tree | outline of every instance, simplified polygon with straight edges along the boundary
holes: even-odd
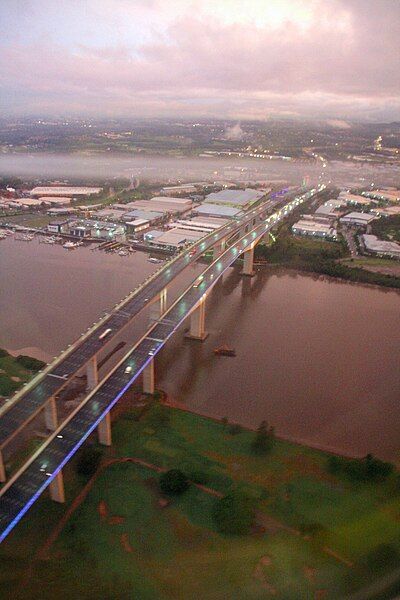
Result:
[[[98,448],[92,446],[84,447],[81,452],[77,462],[76,469],[78,474],[88,477],[92,476],[96,471],[99,465],[102,455],[102,451]]]
[[[248,533],[253,522],[255,514],[254,505],[254,501],[240,492],[235,491],[225,496],[217,501],[214,507],[213,514],[213,518],[217,527],[220,532],[228,534],[244,535]]]
[[[264,455],[270,452],[273,446],[275,437],[274,428],[272,427],[268,428],[267,422],[263,420],[258,428],[252,443],[252,451],[256,454]]]
[[[185,474],[181,471],[177,469],[173,469],[163,473],[160,477],[159,482],[161,491],[166,494],[171,495],[179,495],[188,489],[190,484],[189,480]]]

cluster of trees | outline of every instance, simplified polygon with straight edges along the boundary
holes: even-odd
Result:
[[[297,268],[305,271],[314,272],[354,282],[365,283],[387,287],[400,288],[400,277],[374,272],[355,267],[350,268],[340,263],[335,262],[331,260],[315,259],[309,262],[297,265]]]
[[[267,454],[271,451],[275,441],[275,432],[273,427],[268,427],[267,423],[266,421],[262,421],[256,432],[251,446],[253,453],[259,455],[263,455]]]
[[[96,472],[99,466],[102,456],[102,451],[98,447],[90,446],[85,446],[80,452],[77,461],[76,466],[76,470],[79,475],[89,478]]]
[[[396,215],[392,216],[378,219],[372,222],[372,232],[377,236],[384,239],[391,240],[396,240],[400,242],[400,215]]]
[[[255,500],[240,491],[234,490],[216,501],[213,508],[212,516],[218,530],[222,533],[228,534],[243,535],[248,533],[254,521],[255,515]],[[183,471],[176,469],[172,469],[162,474],[159,479],[159,485],[163,494],[170,496],[178,496],[184,493],[190,486],[190,481]]]
[[[363,459],[349,459],[339,456],[330,456],[328,460],[328,469],[331,474],[343,474],[355,481],[371,481],[386,478],[393,473],[394,467],[392,464],[381,460],[375,457],[371,454],[367,454]]]
[[[16,359],[16,363],[17,362],[26,369],[32,371],[38,371],[42,369],[46,366],[45,362],[32,357],[23,355],[19,355]]]
[[[159,479],[159,483],[161,491],[165,494],[174,496],[179,495],[183,493],[189,488],[190,484],[189,478],[182,471],[178,469],[172,469],[162,474]]]

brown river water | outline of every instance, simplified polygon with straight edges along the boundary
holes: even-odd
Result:
[[[278,434],[306,443],[349,454],[360,455],[370,452],[400,463],[400,295],[396,292],[339,282],[316,279],[308,275],[259,271],[253,279],[242,278],[234,267],[214,288],[207,302],[206,324],[209,337],[202,343],[183,339],[183,327],[157,358],[157,385],[168,392],[171,398],[200,412],[215,417],[226,417],[247,426],[256,426],[263,418],[275,426]],[[149,264],[147,254],[138,252],[126,258],[84,248],[68,251],[61,247],[8,240],[0,241],[0,347],[49,359],[72,341],[96,319],[102,311],[113,305],[160,265]],[[213,348],[222,344],[233,346],[238,354],[235,358],[214,357]],[[180,279],[181,284],[194,278],[199,266]]]

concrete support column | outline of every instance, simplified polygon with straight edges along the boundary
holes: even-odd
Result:
[[[57,429],[58,425],[57,410],[55,398],[53,395],[48,401],[45,406],[44,410],[45,422],[46,428],[51,431],[55,431]]]
[[[225,251],[226,245],[226,239],[221,239],[217,244],[213,246],[213,258],[214,260]]]
[[[252,276],[255,274],[254,269],[254,246],[252,245],[250,249],[246,250],[243,254],[244,262],[243,268],[242,275],[248,276]]]
[[[147,394],[154,394],[155,390],[155,382],[154,361],[154,357],[148,364],[143,371],[143,392]]]
[[[7,478],[6,477],[6,472],[4,463],[3,454],[1,450],[0,451],[0,482],[5,482]]]
[[[185,336],[189,338],[202,341],[209,335],[205,331],[205,307],[206,295],[204,294],[201,299],[199,303],[195,309],[191,314],[190,321],[190,328],[189,333]]]
[[[162,315],[163,315],[167,308],[167,287],[165,287],[155,298],[153,303],[150,306],[149,319],[150,317],[150,324],[153,324],[153,322],[159,320]]]
[[[50,487],[50,496],[53,501],[60,503],[65,503],[65,494],[63,476],[62,471],[60,471],[50,484],[49,489]]]
[[[110,412],[108,412],[103,419],[99,424],[97,429],[98,431],[98,435],[99,443],[106,446],[111,446],[112,442],[111,429],[111,419]]]
[[[91,390],[95,388],[97,386],[98,382],[97,356],[94,356],[88,363],[86,368],[87,382],[87,390]]]

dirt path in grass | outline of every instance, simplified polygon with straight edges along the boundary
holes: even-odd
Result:
[[[135,457],[123,457],[105,460],[96,472],[75,498],[63,516],[52,531],[44,544],[37,552],[34,560],[46,560],[50,559],[50,550],[72,516],[86,498],[98,478],[106,469],[115,464],[128,463],[132,463],[141,466],[157,473],[162,473],[167,471],[167,469]],[[262,526],[270,533],[275,533],[280,530],[284,531],[300,537],[301,531],[285,525],[272,517],[258,510],[256,516],[257,522]],[[220,499],[224,494],[214,489],[201,484],[192,483],[195,487],[207,494]],[[349,567],[353,566],[351,562],[339,555],[331,549],[323,546],[322,551]]]

